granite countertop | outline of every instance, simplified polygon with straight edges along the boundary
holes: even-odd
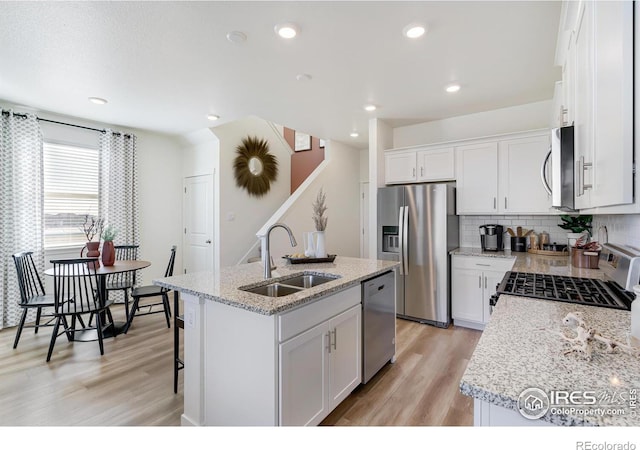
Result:
[[[386,272],[399,265],[399,262],[343,257],[338,256],[333,263],[295,264],[282,263],[272,274],[272,279],[264,280],[264,271],[262,263],[258,262],[222,268],[219,272],[198,272],[153,280],[154,284],[205,298],[265,315],[271,315],[285,311],[318,298],[344,289],[357,284],[364,280]],[[275,298],[239,290],[238,287],[252,287],[268,284],[302,272],[310,272],[337,275],[338,279],[282,297]]]
[[[602,270],[598,269],[586,269],[573,267],[570,263],[569,256],[550,256],[524,252],[513,252],[510,250],[505,250],[496,252],[484,251],[480,248],[468,247],[462,247],[449,252],[453,255],[489,257],[496,258],[515,258],[515,262],[512,271],[535,273],[556,275],[587,278],[606,279],[606,276]]]
[[[582,391],[594,391],[598,403],[590,406],[575,406],[585,412],[556,411],[550,410],[540,419],[559,425],[583,425],[640,426],[640,404],[634,407],[628,398],[640,391],[640,358],[617,350],[613,353],[595,352],[590,362],[578,353],[563,354],[570,348],[557,334],[561,330],[574,337],[571,329],[562,324],[562,319],[570,312],[582,312],[585,322],[606,337],[627,343],[627,335],[630,328],[630,313],[626,311],[533,299],[508,295],[501,295],[489,322],[485,328],[460,383],[460,389],[463,394],[516,411],[519,394],[527,388],[538,387],[548,394],[553,390]],[[612,409],[622,409],[623,413],[600,413],[595,408]]]

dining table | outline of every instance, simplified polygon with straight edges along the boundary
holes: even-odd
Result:
[[[151,262],[143,260],[116,260],[113,265],[109,266],[101,265],[95,269],[91,268],[86,264],[81,265],[84,269],[84,273],[96,274],[98,281],[98,288],[100,292],[100,298],[107,299],[107,277],[111,275],[143,269],[150,266]],[[126,328],[126,322],[112,321],[103,329],[103,338],[109,338],[114,337],[125,332]],[[91,330],[77,334],[73,339],[79,341],[93,341],[98,339],[96,330]],[[54,268],[48,268],[44,273],[48,276],[56,276]],[[105,317],[102,323],[106,323]],[[68,276],[63,273],[62,276]]]

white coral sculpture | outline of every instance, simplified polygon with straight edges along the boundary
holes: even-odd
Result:
[[[563,354],[577,353],[582,354],[586,359],[590,360],[594,351],[594,344],[599,343],[604,345],[607,353],[614,353],[616,349],[623,351],[637,357],[640,357],[640,348],[631,346],[615,340],[605,337],[595,329],[588,326],[580,312],[573,312],[567,314],[563,319],[563,324],[572,328],[576,335],[575,337],[568,336],[563,332],[559,332],[559,335],[570,344],[570,349]]]

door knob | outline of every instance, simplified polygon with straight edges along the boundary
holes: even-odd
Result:
[[[208,244],[212,243],[212,242],[209,238],[208,240],[204,241]]]

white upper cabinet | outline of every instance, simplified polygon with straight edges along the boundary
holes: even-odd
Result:
[[[421,182],[444,181],[455,180],[454,147],[419,147],[409,150],[396,151],[398,150],[389,151],[385,153],[385,184],[395,184]]]
[[[575,208],[580,209],[633,203],[633,88],[634,41],[633,30],[633,2],[623,1],[583,1],[563,3],[563,19],[560,31],[559,40],[563,78],[563,99],[568,123],[573,123],[575,128]]]
[[[528,214],[539,213],[551,214],[558,212],[551,207],[551,200],[541,183],[540,168],[549,150],[550,140],[549,133],[524,138],[499,141],[499,206],[504,214]]]
[[[416,172],[416,151],[410,151],[408,152],[390,152],[385,154],[385,180],[386,184],[408,183],[417,181]]]
[[[487,142],[478,144],[463,145],[456,148],[456,170],[457,174],[456,201],[458,214],[489,214],[498,212],[498,149],[497,142]]]

